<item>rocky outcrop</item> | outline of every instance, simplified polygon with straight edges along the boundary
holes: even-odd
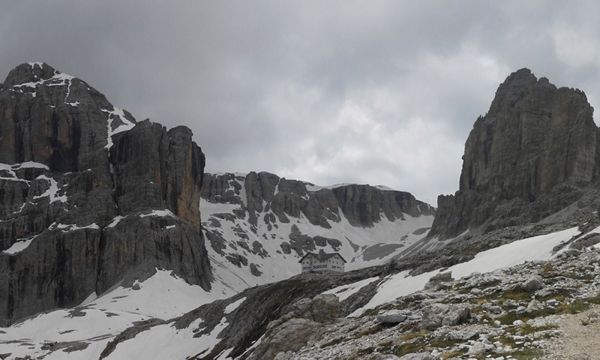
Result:
[[[139,123],[127,112],[111,105],[105,97],[82,80],[60,72],[43,63],[21,64],[9,73],[0,90],[0,285],[0,323],[6,324],[23,317],[52,308],[77,305],[92,293],[101,293],[121,282],[125,284],[149,276],[158,268],[172,270],[190,282],[210,289],[211,271],[200,228],[199,202],[204,166],[204,155],[192,139],[192,132],[183,126],[168,130],[159,124],[144,121]]]
[[[274,328],[270,329],[265,333],[264,341],[259,344],[253,354],[247,359],[252,360],[265,359],[263,360],[281,359],[281,355],[277,354],[296,351],[303,347],[308,341],[318,339],[324,331],[323,326],[316,322],[303,318],[293,318]]]
[[[430,330],[434,330],[442,326],[452,326],[467,322],[470,317],[470,310],[469,306],[462,304],[433,304],[424,308],[422,317],[421,326],[423,329]]]
[[[184,127],[177,127],[167,131],[162,125],[146,120],[137,124],[132,130],[116,135],[114,140],[115,144],[111,150],[111,160],[115,177],[115,195],[119,208],[126,212],[130,212],[150,208],[157,209],[166,208],[172,210],[177,216],[186,220],[199,231],[200,225],[199,201],[205,160],[200,148],[193,143],[191,130]]]
[[[270,209],[279,222],[288,223],[290,217],[305,216],[313,225],[329,228],[331,221],[340,222],[342,214],[353,226],[371,227],[384,217],[391,221],[404,218],[406,214],[416,217],[422,215],[435,215],[435,209],[429,205],[416,199],[410,193],[383,189],[368,185],[341,185],[329,187],[320,187],[296,180],[289,180],[267,172],[251,172],[245,175],[237,175],[232,173],[218,174],[207,174],[201,196],[209,202],[220,203],[243,204],[243,211],[240,216],[248,215],[250,223],[256,226],[259,220],[258,215]],[[266,217],[262,219],[268,226],[274,219]],[[245,193],[245,200],[240,197],[241,193]]]
[[[238,288],[286,279],[302,271],[296,262],[308,252],[337,252],[346,260],[346,270],[381,265],[426,236],[434,217],[435,209],[408,193],[378,186],[345,184],[324,187],[301,181],[288,179],[266,172],[251,172],[247,174],[233,173],[206,174],[201,193],[202,229],[210,245],[211,256],[215,263],[223,264],[236,274],[235,280]]]
[[[593,110],[582,91],[569,88],[557,88],[545,78],[538,79],[527,69],[521,69],[508,77],[500,86],[487,114],[477,119],[466,142],[459,188],[455,195],[438,197],[438,211],[429,236],[443,239],[457,236],[466,230],[479,228],[485,232],[494,229],[537,221],[562,209],[578,200],[582,195],[582,189],[591,184],[598,178],[600,158],[598,154],[598,130],[592,118]]]
[[[209,345],[198,342],[198,354],[188,357],[192,359],[217,359],[223,351],[229,351],[228,357],[243,359],[273,359],[277,354],[299,348],[318,335],[329,326],[358,308],[354,306],[347,306],[334,295],[322,294],[326,290],[365,279],[384,275],[384,267],[373,267],[356,271],[325,276],[307,274],[296,276],[286,280],[250,288],[228,299],[213,301],[168,322],[170,328],[185,332],[189,331],[196,338],[208,335],[216,337],[217,341]],[[114,351],[119,348],[118,343],[127,340],[140,331],[140,326],[145,330],[153,331],[142,324],[136,324],[123,332],[106,346],[102,358],[107,357]]]

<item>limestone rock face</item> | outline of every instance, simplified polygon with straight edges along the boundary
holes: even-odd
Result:
[[[314,225],[329,228],[328,221],[339,221],[341,214],[345,216],[351,225],[369,227],[384,217],[392,221],[403,217],[407,214],[416,217],[422,215],[434,215],[436,210],[429,205],[416,199],[413,195],[407,192],[384,190],[368,185],[342,185],[330,187],[318,187],[309,183],[282,178],[267,172],[251,172],[244,176],[244,184],[235,183],[236,175],[231,173],[221,174],[207,174],[201,197],[212,203],[243,204],[241,217],[248,213],[250,223],[256,226],[259,220],[258,215],[271,209],[279,222],[289,223],[289,217],[305,216]],[[260,219],[267,224],[274,222],[270,218]],[[242,200],[239,195],[243,189],[247,198]]]
[[[438,210],[430,236],[438,236],[443,239],[456,236],[468,229],[484,226],[484,230],[536,221],[561,209],[577,200],[581,195],[580,188],[590,184],[598,177],[598,142],[600,138],[592,117],[593,111],[583,91],[567,88],[557,88],[545,78],[538,79],[527,69],[521,69],[508,77],[500,86],[487,114],[477,119],[466,142],[459,188],[455,195],[438,197]]]
[[[167,131],[162,125],[147,120],[137,124],[132,130],[117,135],[111,154],[116,181],[116,191],[117,203],[123,211],[128,212],[146,208],[169,208],[178,216],[186,220],[199,230],[200,226],[199,200],[205,160],[200,148],[193,143],[191,131],[184,127],[178,127]]]
[[[202,151],[192,140],[192,132],[183,126],[168,130],[161,125],[147,121],[137,123],[131,114],[110,104],[104,96],[85,82],[42,63],[21,64],[9,73],[0,90],[0,251],[0,323],[7,324],[26,316],[52,308],[76,305],[95,292],[99,294],[122,281],[126,284],[151,275],[156,268],[172,270],[187,281],[209,289],[212,275],[200,227],[199,200],[205,161]]]
[[[230,265],[237,275],[247,283],[264,283],[287,278],[297,273],[290,259],[300,260],[307,252],[338,252],[346,262],[346,270],[383,264],[425,237],[431,226],[436,210],[424,202],[417,200],[412,194],[379,186],[344,184],[329,186],[318,186],[308,182],[288,179],[266,172],[251,172],[246,174],[234,173],[205,174],[201,195],[202,229],[209,242],[214,260]]]

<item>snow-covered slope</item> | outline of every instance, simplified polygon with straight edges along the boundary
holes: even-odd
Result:
[[[478,253],[472,260],[449,267],[443,272],[451,272],[453,277],[459,278],[473,274],[491,272],[520,264],[526,261],[536,261],[547,260],[555,255],[554,248],[580,234],[579,228],[575,227],[561,231],[519,240],[502,246]],[[394,300],[399,297],[421,290],[432,277],[440,273],[440,269],[414,276],[410,276],[408,271],[404,271],[385,278],[378,285],[376,294],[365,306],[355,311],[352,315],[358,316],[366,310]]]
[[[202,223],[215,276],[235,289],[239,289],[284,279],[299,273],[301,269],[298,261],[308,251],[338,252],[347,260],[346,269],[351,270],[385,263],[400,252],[425,236],[434,218],[434,208],[415,199],[409,193],[365,185],[338,185],[330,187],[320,187],[309,183],[284,179],[268,173],[233,174],[227,173],[214,175],[206,174],[200,207],[202,216]]]
[[[137,323],[144,321],[160,322],[169,320],[206,303],[233,295],[231,291],[218,282],[213,284],[213,288],[209,293],[196,285],[192,285],[164,270],[157,270],[156,274],[142,282],[137,282],[131,287],[118,287],[100,297],[93,294],[82,304],[72,309],[57,310],[41,314],[6,328],[0,328],[0,354],[12,354],[1,359],[14,359],[29,356],[35,359],[99,359],[102,352],[110,341],[121,332]],[[111,358],[131,359],[132,357],[119,355]],[[149,357],[155,359],[173,359],[173,357]]]
[[[216,358],[229,359],[234,347],[251,353],[253,347],[235,341],[242,341],[246,344],[259,344],[261,335],[255,329],[265,329],[253,321],[264,322],[261,306],[267,296],[280,312],[281,304],[271,297],[290,296],[290,291],[299,291],[294,297],[313,296],[315,289],[321,288],[320,292],[337,295],[342,302],[348,301],[363,288],[377,284],[368,301],[350,316],[360,316],[365,310],[375,308],[422,289],[432,276],[439,274],[438,270],[411,277],[405,272],[384,276],[385,272],[376,272],[365,269],[336,279],[328,277],[296,278],[262,288],[251,288],[238,295],[219,280],[214,283],[212,291],[208,293],[198,286],[191,285],[165,271],[158,271],[153,277],[130,288],[119,287],[98,298],[93,296],[74,309],[53,311],[0,330],[0,354],[11,353],[8,360],[27,355],[47,359],[99,359],[103,351],[106,359],[128,359],[141,357],[148,359],[183,359],[200,354],[218,353]],[[550,259],[560,253],[553,251],[557,246],[574,239],[582,239],[599,232],[598,228],[581,234],[580,228],[573,228],[523,239],[479,253],[470,261],[453,266],[443,271],[450,271],[455,278],[504,269],[529,261],[541,261]],[[201,305],[213,302],[210,306],[191,311]],[[226,301],[213,301],[234,295]],[[232,340],[231,334],[236,334],[238,340]],[[238,333],[243,330],[250,333]]]

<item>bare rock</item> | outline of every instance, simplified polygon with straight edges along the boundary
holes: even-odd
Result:
[[[486,115],[477,119],[466,142],[459,190],[453,195],[438,197],[438,211],[429,235],[444,239],[455,237],[468,229],[481,228],[484,232],[508,226],[535,222],[576,202],[582,195],[580,187],[590,184],[599,177],[597,171],[600,158],[597,154],[598,130],[592,118],[593,110],[582,91],[569,88],[557,88],[543,78],[538,80],[528,69],[521,69],[511,74],[499,87]]]
[[[403,311],[397,311],[393,310],[395,311],[388,311],[378,314],[376,318],[377,322],[384,324],[396,324],[404,322],[408,317],[408,315]]]
[[[293,318],[276,327],[269,329],[265,334],[263,339],[249,358],[251,360],[269,360],[274,359],[277,354],[289,351],[296,351],[306,344],[308,341],[318,339],[323,332],[323,325],[308,319],[298,318]]]
[[[534,292],[543,288],[544,286],[543,278],[539,275],[535,275],[530,278],[523,283],[521,284],[521,288],[525,291],[530,292]]]
[[[439,289],[442,285],[443,284],[449,282],[453,280],[451,272],[441,272],[431,277],[425,286],[425,289],[430,290],[435,290]]]
[[[179,126],[168,131],[161,125],[147,121],[139,123],[125,110],[117,109],[98,91],[82,80],[60,72],[43,63],[21,64],[9,73],[0,93],[0,222],[0,325],[9,324],[21,318],[57,307],[69,307],[82,302],[91,292],[100,293],[122,281],[142,280],[153,274],[156,268],[171,270],[189,282],[210,290],[211,271],[200,227],[199,200],[204,169],[204,154],[192,140],[191,130]]]
[[[421,328],[428,330],[434,330],[442,326],[451,326],[463,323],[469,320],[471,314],[469,306],[462,304],[444,304],[438,303],[427,306],[423,310],[423,315],[422,317]]]
[[[400,360],[434,360],[435,358],[428,352],[422,352],[420,353],[414,353],[403,355],[403,356],[398,359]]]

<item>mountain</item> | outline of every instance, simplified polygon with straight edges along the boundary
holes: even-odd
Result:
[[[484,233],[509,226],[517,226],[541,221],[583,199],[583,203],[564,212],[557,219],[547,219],[551,222],[573,220],[597,208],[597,193],[600,170],[600,140],[599,131],[593,120],[593,110],[583,91],[564,87],[558,89],[545,78],[537,79],[529,69],[521,69],[511,74],[499,87],[486,115],[477,119],[466,141],[459,190],[453,195],[441,195],[438,199],[438,211],[429,236],[444,239],[453,238],[468,230]]]
[[[523,69],[511,74],[499,88],[487,114],[477,120],[466,143],[459,192],[441,197],[437,210],[406,193],[378,186],[345,184],[324,187],[263,172],[204,174],[204,156],[186,127],[168,129],[147,120],[138,123],[130,114],[111,105],[104,96],[82,81],[39,62],[17,66],[0,87],[0,245],[0,320],[0,359],[247,359],[252,360],[343,359],[557,358],[571,358],[592,344],[599,325],[596,269],[600,266],[600,233],[597,137],[591,109],[582,91],[557,87]],[[347,272],[336,274],[300,274],[298,259],[309,251],[339,251],[347,261]],[[572,339],[578,346],[561,346]]]
[[[251,172],[247,174],[205,174],[201,197],[202,225],[210,258],[214,268],[215,277],[239,290],[252,286],[285,279],[300,272],[299,259],[308,252],[338,252],[347,260],[346,269],[354,269],[383,264],[426,235],[435,216],[435,209],[406,192],[392,190],[379,186],[349,184],[320,187],[310,183],[282,178],[266,172]]]
[[[95,294],[101,294],[118,285],[146,279],[158,269],[169,269],[189,282],[209,291],[212,281],[211,267],[200,229],[199,200],[205,160],[202,151],[192,140],[192,132],[183,126],[168,130],[159,124],[148,121],[137,122],[128,112],[115,107],[100,93],[82,80],[60,72],[44,63],[21,64],[10,72],[0,89],[0,244],[0,323],[8,324],[18,319],[55,308],[76,306]]]
[[[187,127],[166,128],[148,120],[138,122],[130,113],[111,104],[106,97],[82,80],[61,72],[44,63],[26,63],[12,70],[0,87],[0,307],[0,358],[90,359],[131,357],[121,347],[115,353],[114,346],[145,331],[153,336],[156,325],[168,327],[171,319],[184,316],[201,305],[210,310],[233,301],[246,291],[259,296],[259,303],[246,324],[229,331],[248,337],[248,331],[262,332],[268,320],[280,314],[281,299],[273,296],[295,289],[290,301],[312,291],[315,295],[332,287],[385,273],[387,267],[363,268],[384,263],[428,234],[436,210],[408,193],[377,186],[347,184],[324,187],[263,172],[243,174],[204,174],[205,157]],[[307,251],[338,251],[348,260],[347,269],[362,269],[330,279],[292,280],[280,290],[280,282],[301,272],[298,261]],[[218,310],[200,311],[204,318]]]

